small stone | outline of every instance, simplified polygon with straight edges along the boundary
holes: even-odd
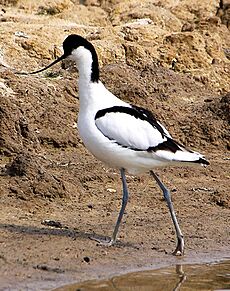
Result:
[[[90,261],[90,258],[87,256],[86,256],[82,259],[87,263],[91,262]]]
[[[116,189],[111,188],[107,188],[106,190],[111,193],[116,193],[117,192]]]

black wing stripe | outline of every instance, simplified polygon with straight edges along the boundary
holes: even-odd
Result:
[[[154,147],[150,147],[146,150],[149,152],[153,151],[155,152],[159,150],[169,151],[173,153],[178,152],[176,151],[181,151],[181,149],[177,143],[173,140],[171,138],[167,138],[167,140],[162,143],[161,143]]]
[[[95,120],[106,115],[108,113],[117,113],[115,112],[121,113],[125,113],[135,117],[136,118],[141,118],[140,114],[135,110],[131,107],[117,106],[112,106],[114,107],[109,107],[98,111],[95,116]]]

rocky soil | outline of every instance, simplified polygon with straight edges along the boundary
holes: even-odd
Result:
[[[194,261],[212,260],[229,256],[230,242],[229,230],[230,214],[229,190],[230,132],[230,1],[190,0],[141,0],[91,0],[86,1],[66,0],[1,0],[0,5],[0,212],[0,290],[48,290],[63,283],[103,277],[145,267],[155,268],[160,266]],[[74,66],[58,65],[46,72],[36,75],[16,75],[15,71],[33,71],[49,63],[62,53],[62,43],[66,36],[72,33],[81,34],[95,45],[101,65],[101,79],[109,89],[121,99],[148,108],[162,121],[174,138],[189,147],[205,154],[211,166],[158,169],[156,171],[171,190],[174,204],[186,242],[186,257],[178,259],[170,255],[175,246],[175,235],[168,211],[159,189],[149,175],[127,177],[130,194],[130,199],[120,231],[118,244],[109,248],[98,246],[96,242],[89,239],[91,235],[111,236],[121,202],[121,184],[119,173],[96,160],[84,147],[78,134],[76,121],[79,103],[77,81],[78,75]]]

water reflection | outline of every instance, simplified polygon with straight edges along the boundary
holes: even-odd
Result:
[[[183,265],[176,265],[176,274],[178,274],[179,280],[179,281],[176,286],[173,290],[174,291],[179,291],[182,284],[184,283],[187,278],[183,270]]]
[[[94,290],[103,291],[147,291],[193,291],[195,290],[210,291],[230,290],[230,261],[223,261],[215,264],[193,265],[178,265],[175,267],[157,270],[132,273],[120,276],[117,276],[107,280],[101,281],[88,281],[84,283],[65,286],[56,289],[53,291],[96,291]]]

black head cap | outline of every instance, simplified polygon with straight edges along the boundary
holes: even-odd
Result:
[[[72,52],[73,50],[78,48],[78,47],[82,46],[87,49],[91,52],[93,61],[92,64],[92,68],[91,81],[93,82],[97,82],[99,79],[99,70],[98,59],[94,46],[88,41],[84,38],[80,36],[75,34],[71,34],[65,39],[63,43],[64,57],[68,57]]]
[[[92,44],[84,38],[79,35],[74,34],[70,34],[72,35],[66,36],[68,37],[64,40],[63,45],[64,54],[66,57],[70,55],[74,49],[78,48],[78,47],[82,46],[90,50],[91,51],[95,51],[95,50]]]

